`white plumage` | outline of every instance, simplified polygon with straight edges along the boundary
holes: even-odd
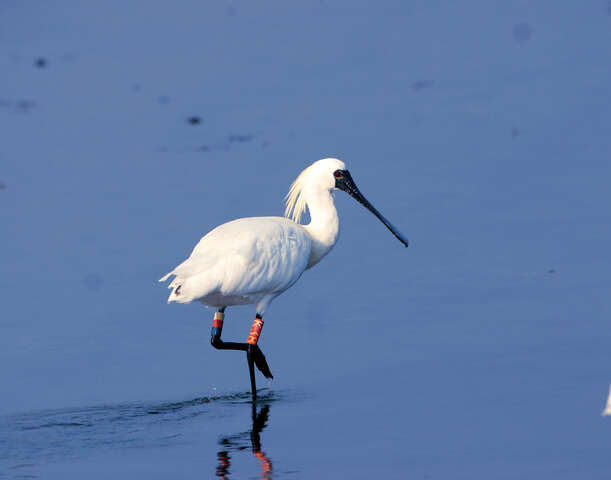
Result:
[[[315,162],[301,173],[292,185],[287,196],[286,216],[293,219],[278,217],[258,217],[238,219],[218,226],[200,240],[187,260],[159,280],[166,281],[171,275],[175,276],[169,287],[172,291],[167,302],[189,303],[197,299],[208,306],[221,307],[234,305],[255,304],[257,313],[262,315],[272,300],[295,283],[305,270],[316,264],[329,252],[336,242],[339,234],[339,221],[331,192],[338,188],[345,190],[368,208],[407,246],[407,240],[365,200],[354,184],[342,161],[331,157]],[[307,206],[311,220],[307,226],[298,223]]]
[[[201,239],[188,258],[159,281],[166,281],[170,276],[176,275],[169,287],[172,291],[167,302],[188,303],[196,299],[209,306],[218,307],[236,305],[255,304],[257,312],[262,315],[272,300],[295,283],[306,269],[317,263],[335,244],[339,231],[339,222],[331,194],[335,182],[332,172],[346,168],[339,159],[321,159],[304,170],[293,184],[287,199],[287,215],[293,213],[298,220],[307,204],[310,211],[311,221],[309,225],[301,225],[290,219],[281,217],[256,217],[239,219],[218,226]]]
[[[169,297],[168,302],[188,303],[198,299],[207,305],[217,307],[232,305],[257,304],[257,312],[262,314],[271,300],[294,284],[306,268],[312,244],[310,237],[301,226],[288,219],[277,217],[255,217],[235,220],[217,227],[201,239],[194,249],[190,257],[160,280],[165,281],[171,274],[176,276],[169,286],[173,290]]]

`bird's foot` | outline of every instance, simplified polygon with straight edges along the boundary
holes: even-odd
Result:
[[[249,345],[251,356],[256,366],[259,370],[265,377],[269,379],[273,379],[273,376],[269,368],[268,364],[264,355],[260,348],[256,345]]]

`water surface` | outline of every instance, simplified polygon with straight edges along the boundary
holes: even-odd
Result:
[[[232,478],[549,478],[608,478],[610,419],[601,417],[611,377],[609,210],[611,95],[611,17],[604,2],[389,1],[383,5],[362,1],[257,4],[245,2],[106,2],[95,4],[68,0],[58,3],[4,1],[0,7],[0,300],[0,476],[7,478],[209,478],[217,474]],[[276,379],[270,383],[258,376],[264,394],[254,411],[247,394],[248,374],[243,354],[216,351],[208,344],[212,312],[197,305],[166,305],[168,291],[156,280],[187,256],[198,239],[216,225],[239,217],[282,214],[282,198],[301,169],[327,155],[342,158],[365,196],[411,240],[407,250],[368,212],[341,191],[336,196],[342,232],[335,250],[269,307],[260,343]],[[228,308],[223,335],[228,341],[245,341],[254,313],[250,307]]]

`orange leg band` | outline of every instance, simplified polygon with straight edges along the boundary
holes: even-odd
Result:
[[[251,329],[247,341],[248,344],[255,345],[257,344],[264,322],[261,318],[255,318],[252,324]]]

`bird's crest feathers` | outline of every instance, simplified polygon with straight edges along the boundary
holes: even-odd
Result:
[[[305,196],[302,193],[306,183],[306,179],[310,167],[308,167],[300,173],[300,174],[291,185],[288,193],[285,198],[286,204],[284,216],[291,219],[296,223],[300,223],[302,216],[305,212],[307,207]]]
[[[305,187],[315,186],[318,188],[327,188],[331,190],[335,188],[335,180],[333,174],[334,170],[345,170],[345,165],[341,160],[334,158],[324,158],[315,162],[301,172],[294,182],[293,182],[285,199],[286,201],[285,217],[292,219],[295,223],[299,223],[307,208],[306,196],[304,192]]]

